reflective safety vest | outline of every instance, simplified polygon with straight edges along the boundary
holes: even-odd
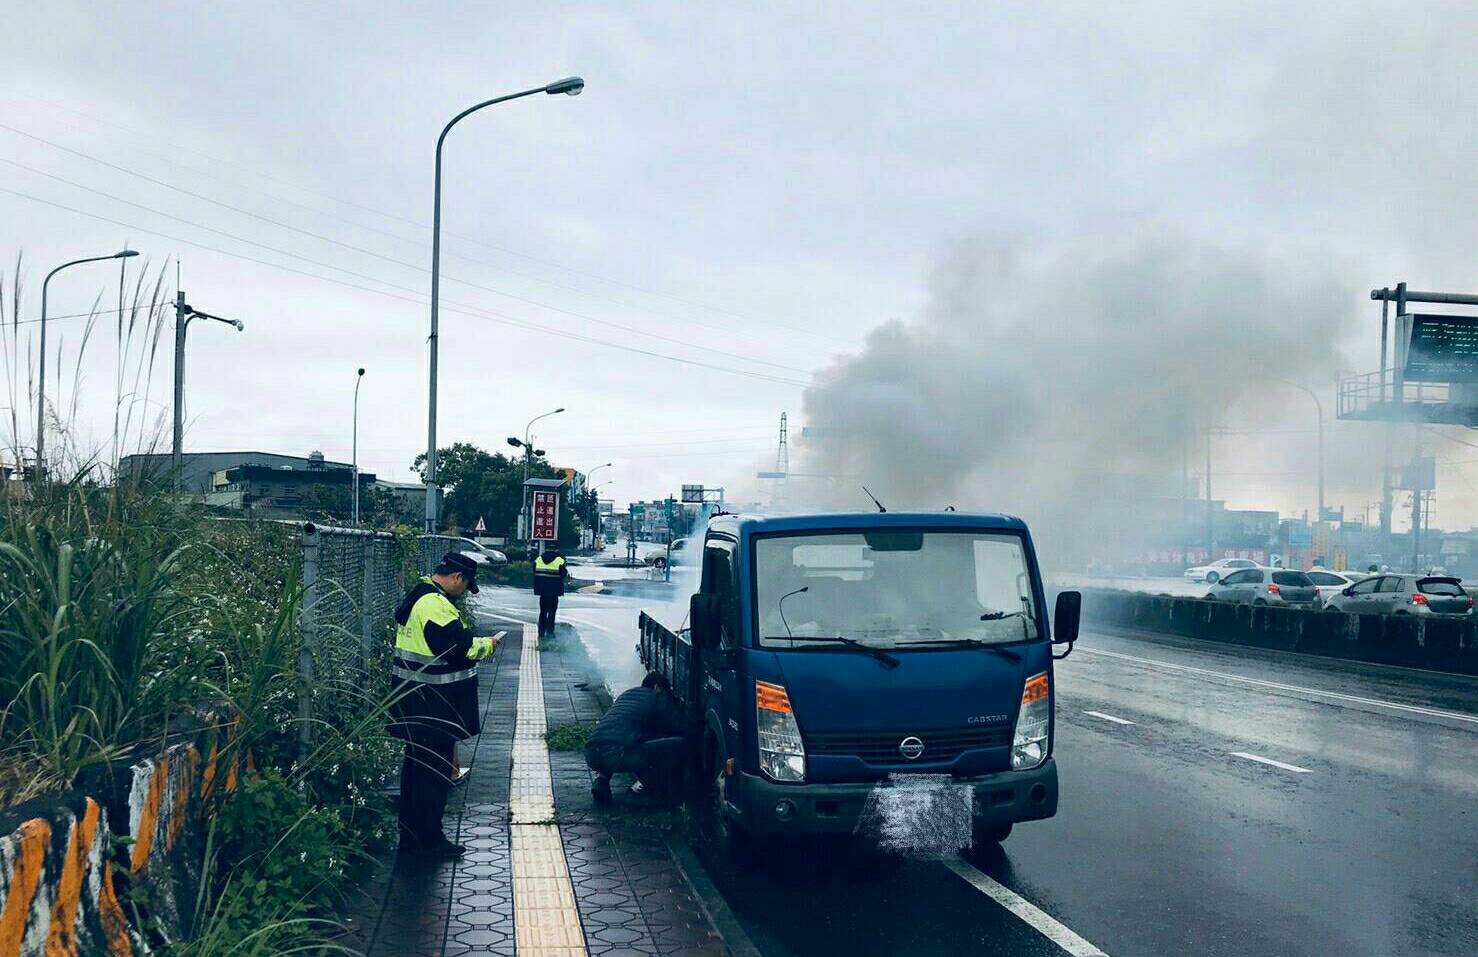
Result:
[[[466,660],[447,661],[434,655],[425,637],[425,629],[428,624],[444,626],[458,622],[461,618],[451,600],[424,575],[421,581],[434,587],[419,598],[412,607],[406,623],[398,627],[393,655],[392,672],[398,678],[423,684],[444,685],[473,678],[478,671],[474,663],[469,667]],[[475,662],[491,653],[493,646],[492,638],[474,638],[465,658]]]
[[[541,554],[535,559],[533,567],[535,576],[559,577],[565,567],[566,562],[563,556],[558,556],[547,563]]]

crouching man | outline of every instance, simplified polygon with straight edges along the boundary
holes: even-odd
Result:
[[[617,697],[587,740],[584,752],[587,763],[597,776],[591,790],[597,804],[606,805],[612,800],[610,777],[617,773],[633,773],[638,779],[629,792],[658,804],[672,804],[676,797],[688,746],[683,734],[684,724],[681,708],[661,687],[661,681],[655,674],[649,674],[641,687],[628,690]]]

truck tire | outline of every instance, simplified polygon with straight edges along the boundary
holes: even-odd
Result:
[[[1013,829],[1013,823],[988,823],[977,821],[972,824],[972,846],[977,849],[984,849],[1001,843],[1008,838]]]
[[[725,763],[716,744],[711,743],[705,751],[701,821],[704,834],[717,849],[724,860],[738,867],[748,866],[753,860],[753,839],[730,818],[724,805]]]

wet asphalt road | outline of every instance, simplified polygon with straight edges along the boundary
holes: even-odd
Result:
[[[1057,754],[1062,800],[1056,819],[1019,826],[1001,849],[967,857],[968,862],[1109,955],[1478,955],[1478,683],[1475,679],[1214,645],[1164,636],[1087,634],[1069,660],[1057,663]],[[732,874],[712,855],[697,849],[725,901],[759,951],[767,957],[845,954],[1060,954],[1068,952],[938,861],[891,860],[830,842],[782,849],[757,874]],[[633,650],[637,601],[573,594],[561,605],[562,620],[573,624],[615,692],[641,679]],[[488,589],[491,605],[523,618],[531,606],[522,593]]]

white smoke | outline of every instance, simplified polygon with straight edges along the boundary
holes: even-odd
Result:
[[[1033,522],[1061,562],[1073,562],[1133,543],[1084,542],[1081,534],[1108,510],[1120,513],[1112,528],[1140,527],[1126,517],[1148,496],[1178,496],[1183,454],[1196,448],[1198,428],[1308,418],[1278,411],[1290,403],[1285,380],[1322,387],[1334,379],[1340,347],[1352,327],[1349,290],[1335,284],[1323,262],[1292,264],[1249,250],[1198,243],[1173,233],[1121,228],[1064,241],[959,243],[932,275],[930,302],[917,321],[889,323],[872,332],[862,353],[838,360],[806,394],[804,416],[810,432],[798,443],[799,472],[829,474],[834,480],[794,486],[814,507],[868,508],[859,486],[865,484],[891,509],[957,507],[1019,514]]]

